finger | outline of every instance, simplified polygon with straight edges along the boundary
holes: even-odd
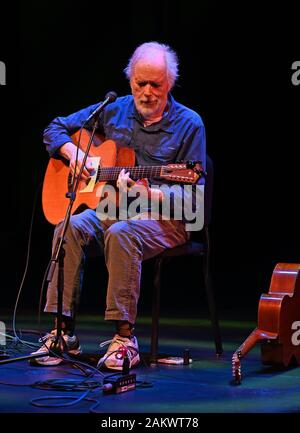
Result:
[[[85,169],[84,169],[81,175],[81,179],[83,180],[87,180],[90,176],[89,172]],[[77,167],[76,172],[76,176],[78,177],[80,173],[80,167]]]
[[[87,177],[90,177],[91,174],[89,169],[85,167],[84,166],[82,174]]]
[[[127,183],[130,187],[134,185],[136,182],[129,177],[128,176]]]
[[[127,178],[127,176],[124,169],[122,169],[119,174],[118,179],[119,182],[124,182]]]
[[[72,161],[70,164],[70,169],[73,174],[75,170],[75,166],[76,168],[76,175],[78,174],[81,166],[81,162],[79,159],[75,165],[75,161]]]
[[[90,177],[90,174],[88,170],[84,167],[82,173],[82,178],[85,178]],[[76,174],[78,177],[81,169],[81,164],[79,164],[78,166],[77,164],[76,170]]]
[[[140,178],[142,179],[138,179],[136,183],[139,185],[143,185],[147,188],[149,188],[149,182],[147,178]]]
[[[93,163],[91,161],[87,161],[85,165],[85,168],[90,172],[92,172],[94,170]]]

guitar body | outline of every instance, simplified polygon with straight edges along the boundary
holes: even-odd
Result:
[[[240,359],[246,355],[254,346],[258,341],[262,342],[261,350],[262,360],[263,364],[280,365],[286,367],[293,363],[300,364],[300,264],[278,263],[273,272],[269,292],[261,295],[258,311],[258,326],[235,352],[232,358],[233,375],[235,382],[240,383],[241,379],[241,366]]]
[[[296,329],[294,324],[297,322],[300,328],[300,264],[288,264],[280,263],[275,267],[271,281],[271,287],[268,294],[263,294],[260,299],[258,327],[261,329],[268,329],[276,338],[264,341],[261,348],[262,360],[263,364],[282,365],[286,367],[293,362],[300,364],[300,338],[297,346],[292,336]]]
[[[50,158],[44,179],[42,195],[42,204],[45,217],[52,224],[56,224],[64,219],[67,208],[69,204],[69,199],[65,196],[69,189],[68,184],[70,171],[67,161]],[[114,167],[115,165],[130,166],[134,166],[135,162],[134,150],[125,147],[117,149],[116,143],[111,140],[105,140],[99,135],[96,134],[90,149],[89,156],[100,159],[100,167]],[[102,189],[106,182],[91,183],[88,189],[86,182],[80,182],[72,210],[72,214],[77,213],[86,208],[95,209],[99,203]],[[84,152],[87,147],[90,136],[88,131],[83,129],[80,142],[81,141],[80,147]],[[72,137],[73,142],[77,145],[79,136],[79,130]]]

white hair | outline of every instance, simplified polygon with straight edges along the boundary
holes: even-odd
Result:
[[[127,67],[123,70],[129,81],[132,76],[134,67],[137,62],[144,57],[148,50],[156,50],[162,52],[164,56],[166,63],[168,78],[171,89],[173,87],[178,77],[178,63],[179,65],[178,57],[175,51],[168,45],[159,43],[154,41],[155,42],[148,42],[138,46],[129,60]]]

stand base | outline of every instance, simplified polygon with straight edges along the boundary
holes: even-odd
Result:
[[[28,360],[35,358],[47,356],[50,353],[45,351],[39,354],[24,356],[16,358],[11,358],[0,361],[0,365],[1,365],[13,362]]]

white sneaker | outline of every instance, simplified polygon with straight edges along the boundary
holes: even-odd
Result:
[[[66,344],[67,354],[77,355],[83,353],[80,346],[78,337],[74,335],[72,337],[62,332],[62,337]],[[57,334],[57,330],[55,329],[38,340],[43,344],[36,352],[32,352],[31,355],[39,354],[39,355],[43,353],[48,354],[50,349],[54,342]],[[29,360],[31,364],[35,365],[52,366],[60,364],[63,360],[62,358],[54,356],[43,356],[45,357],[40,357]],[[63,354],[63,348],[61,348],[62,352]]]
[[[101,348],[106,345],[110,343],[110,344],[106,353],[103,357],[101,357],[97,365],[98,368],[104,365],[108,368],[114,370],[122,370],[124,358],[127,353],[129,360],[129,368],[130,368],[138,364],[140,360],[138,342],[135,336],[131,338],[122,337],[117,334],[112,338],[114,339],[100,343]]]

